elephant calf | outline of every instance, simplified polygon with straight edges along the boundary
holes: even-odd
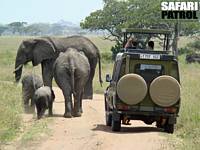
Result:
[[[53,70],[54,72],[54,77],[57,84],[61,89],[63,93],[65,100],[65,110],[64,117],[70,118],[73,114],[74,117],[80,117],[82,112],[82,97],[84,89],[85,86],[88,80],[90,73],[90,65],[87,58],[84,54],[84,53],[79,51],[76,49],[72,48],[68,48],[65,53],[60,53],[59,57],[55,61]],[[72,105],[72,95],[73,93],[74,101],[74,108]]]
[[[53,102],[55,98],[55,95],[53,91],[50,87],[46,86],[42,87],[41,87],[35,91],[34,96],[33,98],[36,105],[37,113],[37,118],[40,119],[44,114],[47,108],[48,110],[49,108],[49,116],[52,116],[53,114],[52,112]]]
[[[41,87],[43,86],[43,82],[41,78],[37,75],[30,74],[26,75],[22,78],[22,92],[24,107],[25,108],[25,112],[29,112],[30,111],[29,108],[29,102],[31,99],[31,110],[34,111],[35,109],[34,104],[33,97],[35,90],[36,90]]]

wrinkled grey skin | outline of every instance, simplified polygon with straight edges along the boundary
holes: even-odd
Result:
[[[35,90],[36,90],[41,87],[43,86],[43,82],[41,78],[39,77],[41,76],[30,74],[23,76],[21,83],[22,81],[22,94],[24,106],[25,112],[34,112],[35,108],[34,106],[35,106],[34,104],[33,97]],[[31,106],[29,109],[29,102],[31,99]]]
[[[64,52],[67,48],[71,47],[75,48],[80,51],[83,51],[87,58],[88,58],[90,66],[90,73],[88,81],[86,85],[85,91],[84,94],[84,98],[92,99],[93,97],[93,89],[92,82],[94,77],[96,65],[98,61],[99,65],[99,79],[100,83],[102,83],[101,74],[101,68],[100,53],[98,49],[90,40],[85,37],[81,36],[70,36],[72,37],[60,38],[52,38],[48,37],[37,39],[31,39],[23,41],[19,47],[16,58],[15,65],[15,79],[17,83],[21,77],[23,65],[30,61],[32,61],[33,66],[35,66],[41,63],[42,69],[42,74],[44,85],[46,85],[52,87],[52,82],[53,74],[52,70],[53,64],[55,60],[59,55],[60,52]]]
[[[79,52],[79,51],[73,48],[69,48],[65,53],[60,53],[59,57],[57,58],[55,62],[53,72],[54,70],[54,77],[57,84],[61,89],[63,93],[65,100],[65,110],[64,117],[68,118],[72,117],[72,115],[75,117],[80,117],[82,113],[82,97],[84,89],[84,88],[89,77],[90,71],[90,66],[87,58],[84,54],[83,52]],[[72,95],[73,93],[74,101],[74,108],[72,105]]]
[[[35,92],[33,98],[34,101],[36,105],[37,113],[37,118],[40,119],[44,114],[47,108],[48,110],[49,108],[49,116],[52,116],[53,114],[52,112],[53,102],[55,98],[54,92],[53,91],[50,87],[46,86],[45,86],[38,88]]]

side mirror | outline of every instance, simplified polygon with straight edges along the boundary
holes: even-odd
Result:
[[[106,74],[106,82],[111,82],[112,80],[109,74]]]

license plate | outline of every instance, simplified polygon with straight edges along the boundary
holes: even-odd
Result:
[[[156,60],[160,59],[160,55],[154,54],[140,54],[140,59],[156,59]]]

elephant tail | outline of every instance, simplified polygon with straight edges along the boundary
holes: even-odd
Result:
[[[71,86],[73,95],[75,95],[74,84],[74,82],[75,84],[74,79],[75,81],[74,76],[75,71],[72,67],[71,72]]]
[[[103,82],[101,74],[101,58],[100,53],[98,57],[99,69],[99,81],[102,88],[102,86]]]

